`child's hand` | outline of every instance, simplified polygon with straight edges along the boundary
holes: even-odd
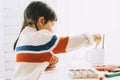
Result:
[[[51,61],[50,59],[50,64],[56,64],[58,61],[58,57],[56,56],[52,56]]]
[[[97,45],[101,42],[102,38],[100,34],[94,34],[93,37],[95,43],[96,41],[96,45]]]
[[[50,59],[50,63],[48,67],[49,68],[55,68],[55,67],[58,62],[58,57],[56,56],[52,56],[51,61]]]

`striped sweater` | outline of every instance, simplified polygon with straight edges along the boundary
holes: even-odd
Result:
[[[43,29],[44,30],[35,31],[37,30],[30,27],[26,27],[22,32],[19,38],[16,48],[16,63],[15,72],[12,78],[12,80],[38,80],[40,75],[46,68],[49,64],[51,57],[56,54],[64,53],[68,52],[72,50],[78,49],[85,46],[90,45],[91,45],[93,41],[92,36],[91,36],[87,34],[82,34],[78,36],[73,36],[59,37],[48,31]]]

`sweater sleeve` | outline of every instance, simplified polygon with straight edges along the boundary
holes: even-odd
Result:
[[[58,42],[56,46],[53,51],[55,54],[68,52],[74,50],[84,47],[88,46],[93,44],[93,39],[92,35],[91,35],[87,33],[83,34],[75,36],[61,37],[60,37]]]

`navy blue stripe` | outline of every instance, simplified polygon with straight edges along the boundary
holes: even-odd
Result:
[[[43,45],[34,46],[30,45],[26,45],[17,47],[16,50],[17,51],[38,51],[47,50],[51,48],[55,43],[57,39],[57,37],[58,36],[54,35],[51,40],[47,43]]]

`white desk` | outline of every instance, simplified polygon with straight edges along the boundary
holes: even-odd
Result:
[[[56,69],[48,71],[46,71],[41,75],[39,80],[73,80],[68,74],[68,70],[72,68],[93,68],[90,64],[85,62],[86,61],[79,61],[81,62],[76,61],[72,62],[74,61],[60,61],[57,65]],[[120,77],[114,77],[112,78],[106,78],[103,80],[120,80]],[[73,79],[76,80],[100,80],[98,79]]]

